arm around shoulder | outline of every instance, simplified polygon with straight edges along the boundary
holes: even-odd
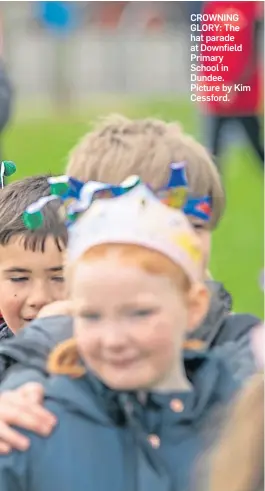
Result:
[[[9,367],[20,364],[26,368],[32,368],[38,370],[46,374],[46,364],[49,354],[57,344],[72,336],[72,318],[65,316],[56,316],[51,318],[36,319],[27,326],[16,336],[0,344],[0,361],[2,361],[4,366],[7,363]]]
[[[0,387],[0,393],[5,391],[14,390],[29,382],[33,382],[38,383],[44,386],[47,381],[47,376],[42,371],[32,368],[27,368],[19,363],[8,369],[1,382]]]

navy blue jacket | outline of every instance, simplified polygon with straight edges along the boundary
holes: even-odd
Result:
[[[50,376],[46,388],[45,406],[57,415],[59,423],[49,438],[44,438],[25,432],[31,439],[30,449],[25,452],[13,451],[10,455],[0,456],[0,491],[149,491],[186,491],[194,489],[193,482],[198,456],[202,456],[203,451],[217,435],[218,424],[214,423],[216,409],[219,417],[225,404],[232,399],[238,387],[221,357],[210,354],[197,354],[193,352],[185,352],[185,368],[193,387],[190,393],[159,394],[149,393],[143,406],[135,393],[116,392],[109,389],[90,374],[86,375],[79,379],[71,379],[65,376]],[[184,409],[178,413],[175,409],[174,401],[182,401]]]

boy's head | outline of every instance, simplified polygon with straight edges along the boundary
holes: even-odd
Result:
[[[27,229],[22,220],[22,214],[28,206],[42,197],[51,194],[46,174],[27,178],[12,183],[0,191],[0,310],[10,329],[15,333],[29,321],[36,317],[41,308],[51,302],[63,299],[65,294],[64,290],[63,269],[63,252],[67,243],[67,232],[65,226],[59,221],[58,210],[59,204],[55,201],[49,203],[44,210],[44,223],[41,229],[31,231]]]
[[[201,240],[204,256],[204,267],[207,268],[210,252],[210,230],[216,227],[224,211],[225,199],[219,174],[207,150],[191,136],[184,133],[176,123],[168,123],[154,119],[138,120],[134,121],[121,116],[112,116],[108,118],[93,131],[85,135],[70,156],[66,171],[68,175],[84,181],[92,180],[118,184],[130,175],[139,175],[143,181],[155,188],[160,188],[167,183],[169,175],[169,168],[171,163],[185,161],[189,186],[190,195],[194,197],[210,196],[212,200],[212,219],[207,227],[199,220],[191,217],[192,222]]]

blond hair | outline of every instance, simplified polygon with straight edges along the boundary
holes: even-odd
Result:
[[[209,486],[203,486],[210,491],[257,491],[264,488],[263,479],[264,481],[264,376],[260,374],[256,374],[250,381],[235,403],[232,412],[229,416],[221,438],[213,452],[211,463]]]
[[[166,184],[169,174],[169,167],[171,163],[185,161],[187,166],[187,172],[190,194],[195,197],[210,195],[212,199],[213,209],[213,214],[210,227],[215,227],[222,216],[224,210],[225,200],[224,192],[218,172],[207,150],[191,136],[184,133],[177,123],[169,123],[156,119],[131,120],[120,115],[112,115],[104,120],[91,132],[85,135],[71,153],[66,170],[67,174],[85,181],[93,180],[118,184],[130,175],[135,174],[139,175],[142,180],[156,189]]]

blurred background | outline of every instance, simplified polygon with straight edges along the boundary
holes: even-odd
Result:
[[[68,152],[91,126],[94,119],[112,112],[120,112],[131,117],[155,117],[180,121],[185,130],[193,134],[203,143],[207,142],[207,131],[198,107],[190,101],[190,12],[200,9],[202,2],[34,2],[0,2],[0,47],[2,76],[0,73],[0,107],[1,153],[3,159],[16,161],[18,169],[15,178],[46,172],[61,173],[67,160]],[[223,176],[227,194],[227,208],[225,217],[214,235],[211,271],[214,277],[223,282],[228,290],[234,295],[234,311],[248,311],[263,317],[263,295],[259,280],[263,262],[264,237],[263,214],[263,171],[256,155],[244,136],[235,130],[230,134],[229,143],[222,155]],[[9,79],[13,88],[11,109],[4,103]],[[263,46],[263,32],[258,42]],[[3,82],[1,89],[1,76],[6,78]]]

